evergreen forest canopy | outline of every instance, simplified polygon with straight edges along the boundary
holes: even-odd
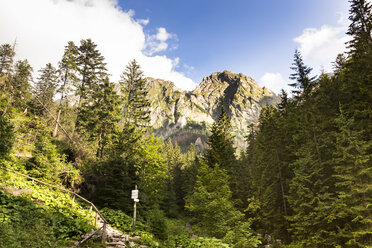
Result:
[[[268,244],[272,247],[372,247],[372,15],[371,6],[366,0],[351,0],[348,51],[335,59],[333,73],[310,77],[311,69],[305,64],[299,51],[295,52],[292,67],[292,99],[282,90],[280,103],[276,106],[267,106],[262,111],[257,125],[251,125],[247,134],[247,149],[238,156],[230,129],[230,121],[222,107],[219,119],[212,126],[207,148],[199,155],[192,146],[183,154],[178,145],[155,137],[151,131],[146,83],[138,63],[134,60],[127,65],[117,85],[110,81],[104,57],[91,39],[81,40],[80,45],[69,42],[57,67],[49,63],[38,71],[38,78],[32,79],[33,69],[27,60],[15,61],[16,45],[4,44],[0,46],[0,166],[13,169],[56,185],[60,185],[80,193],[95,203],[119,229],[134,211],[129,193],[137,184],[140,191],[139,218],[144,228],[140,238],[150,240],[146,245],[153,247],[262,247]],[[7,207],[20,203],[4,193],[5,176],[0,179],[0,225],[0,240],[6,240],[8,247],[39,247],[39,245],[15,242],[29,229],[20,234],[18,229],[25,225],[20,218],[15,219]],[[50,230],[55,239],[72,239],[77,232],[60,235],[53,224]],[[193,234],[200,238],[191,239],[192,233],[183,226],[190,221]]]

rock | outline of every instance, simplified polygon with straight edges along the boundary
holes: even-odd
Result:
[[[210,76],[204,77],[202,81],[194,90],[189,92],[176,88],[173,82],[151,78],[147,78],[147,86],[149,90],[149,98],[151,102],[151,123],[154,128],[156,135],[165,138],[171,137],[173,141],[178,142],[181,147],[187,149],[190,143],[195,143],[200,135],[195,135],[195,132],[204,136],[201,140],[206,141],[206,131],[214,121],[218,119],[222,105],[231,119],[233,136],[237,137],[235,141],[236,145],[243,145],[245,137],[248,133],[248,125],[253,122],[257,122],[261,108],[268,104],[274,104],[278,103],[280,99],[270,90],[264,87],[259,86],[258,83],[251,78],[242,74],[236,74],[229,71],[223,72],[214,72]]]

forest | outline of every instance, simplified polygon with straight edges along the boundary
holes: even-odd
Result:
[[[258,122],[250,125],[246,138],[247,148],[243,150],[234,146],[234,138],[230,131],[231,123],[223,107],[218,118],[211,128],[206,150],[198,153],[192,144],[184,154],[177,143],[156,137],[152,132],[146,80],[139,64],[133,59],[124,69],[119,82],[111,82],[104,57],[92,39],[82,39],[78,45],[71,41],[66,45],[63,56],[56,67],[49,63],[37,71],[37,78],[33,78],[33,69],[27,60],[14,61],[17,44],[1,44],[0,52],[0,247],[69,247],[92,229],[91,225],[83,223],[90,213],[82,210],[79,202],[74,202],[64,194],[35,185],[1,168],[7,168],[75,192],[89,199],[100,209],[111,225],[125,233],[131,233],[133,206],[131,191],[138,185],[140,201],[137,205],[137,229],[133,236],[139,236],[142,247],[294,247],[351,248],[372,247],[372,15],[371,4],[364,0],[351,0],[347,33],[351,38],[347,45],[349,51],[338,55],[333,64],[333,72],[312,76],[312,68],[306,65],[299,51],[295,50],[291,77],[292,94],[282,91],[280,104],[263,107]],[[12,191],[33,187],[30,195],[14,195]],[[87,247],[105,247],[99,242],[90,241]]]

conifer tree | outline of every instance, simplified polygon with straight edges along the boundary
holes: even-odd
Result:
[[[77,84],[77,61],[78,49],[75,44],[70,40],[65,48],[64,54],[59,64],[59,70],[58,68],[60,82],[60,86],[57,91],[57,92],[61,94],[60,101],[59,99],[59,104],[57,116],[55,127],[53,133],[53,137],[56,137],[58,130],[58,122],[60,121],[62,110],[62,105],[67,97],[72,91],[72,87]],[[67,102],[64,104],[68,104]]]
[[[297,81],[288,85],[291,86],[295,88],[292,92],[298,100],[299,99],[304,98],[306,99],[310,94],[315,84],[314,79],[315,81],[315,77],[310,77],[310,74],[312,70],[312,68],[306,66],[303,62],[302,56],[298,50],[296,50],[294,56],[294,62],[292,63],[293,67],[290,68],[295,71],[292,75],[291,73],[290,79]]]
[[[3,77],[7,77],[9,76],[12,69],[13,59],[15,55],[14,48],[9,44],[4,44],[0,46],[0,78]]]
[[[50,62],[45,67],[39,70],[40,75],[39,76],[37,81],[35,84],[35,93],[34,91],[35,97],[42,103],[37,102],[36,105],[41,105],[39,106],[38,107],[41,115],[45,112],[44,107],[50,108],[51,107],[53,103],[53,99],[55,95],[57,86],[58,84],[58,76],[57,71]]]
[[[347,34],[351,35],[352,39],[349,43],[350,53],[355,55],[358,54],[364,54],[368,52],[371,48],[372,44],[372,19],[371,4],[366,0],[350,0],[351,6],[349,12],[349,19],[351,22]]]
[[[285,216],[289,216],[290,209],[287,200],[288,191],[289,189],[288,182],[291,177],[291,173],[288,164],[289,157],[291,153],[287,148],[288,143],[288,137],[286,136],[285,123],[284,119],[279,111],[272,106],[262,109],[260,116],[258,129],[259,131],[255,136],[255,140],[251,140],[248,152],[251,181],[251,195],[248,197],[254,197],[259,203],[259,223],[257,223],[258,230],[264,232],[268,232],[276,238],[280,238],[284,242],[289,242],[289,235],[287,230],[289,226]],[[286,100],[284,95],[281,105],[284,105]]]
[[[195,222],[194,229],[198,234],[220,238],[224,237],[229,230],[242,218],[242,214],[234,208],[232,197],[232,193],[229,187],[229,177],[224,169],[220,168],[217,163],[212,167],[208,165],[203,165],[200,167],[195,187],[194,193],[186,198],[186,208],[192,213],[194,224]]]
[[[15,54],[14,50],[15,46],[15,43],[13,47],[12,47],[8,44],[4,44],[0,46],[0,86],[2,90],[1,91],[0,97],[5,97],[6,99],[6,104],[3,110],[2,111],[2,115],[5,115],[13,99],[14,93],[12,82],[11,74],[13,70],[13,61]]]
[[[176,142],[174,146],[169,138],[168,141],[162,149],[166,157],[165,164],[167,171],[167,182],[166,189],[164,193],[165,197],[161,205],[163,209],[167,215],[174,218],[179,215],[184,206],[184,193],[182,187],[183,183],[181,175],[182,171],[182,167],[184,163],[182,153],[180,148]]]
[[[84,130],[85,134],[91,142],[93,142],[96,152],[96,157],[102,159],[104,155],[105,148],[113,142],[116,134],[120,118],[119,105],[119,97],[114,89],[114,84],[109,81],[108,77],[106,77],[103,83],[94,87],[95,89],[92,94],[92,98],[90,102],[84,102],[81,108],[80,117],[80,130]]]
[[[94,93],[96,85],[101,84],[108,75],[107,73],[106,64],[104,61],[104,58],[101,54],[97,49],[97,45],[90,39],[85,40],[81,40],[81,44],[78,50],[77,63],[79,75],[80,76],[76,86],[77,90],[75,94],[79,96],[78,106],[78,110],[85,101],[90,101],[93,93]]]
[[[32,73],[33,69],[26,59],[21,61],[17,61],[15,65],[14,74],[13,74],[11,79],[12,89],[11,96],[13,96],[14,101],[13,101],[15,106],[25,109],[31,98],[31,86],[30,84],[32,80]]]
[[[83,136],[87,137],[91,140],[97,141],[97,130],[92,129],[92,125],[94,125],[94,118],[98,118],[93,114],[95,110],[91,106],[98,104],[96,103],[103,100],[96,97],[104,97],[105,86],[110,87],[110,83],[106,83],[107,73],[106,65],[104,62],[104,58],[97,49],[97,45],[90,39],[86,40],[81,40],[81,44],[78,49],[77,64],[78,71],[80,76],[77,82],[77,89],[76,93],[79,97],[77,109],[77,117],[75,127],[78,132]],[[100,107],[104,109],[104,106]]]
[[[354,119],[345,117],[343,110],[335,121],[340,129],[336,137],[337,148],[334,152],[335,173],[334,175],[337,195],[337,199],[332,203],[332,224],[337,223],[339,230],[337,237],[339,243],[345,247],[367,247],[372,245],[372,212],[371,208],[372,196],[372,166],[371,168],[372,156],[368,151],[370,145],[368,141],[363,141],[363,132],[354,130]]]
[[[181,174],[183,184],[182,186],[182,190],[184,193],[184,198],[188,195],[192,195],[193,191],[197,177],[199,166],[200,168],[200,160],[196,152],[196,150],[194,144],[191,144],[188,149],[187,153],[185,155],[185,159],[184,164],[182,168],[182,176]]]
[[[222,106],[220,115],[217,122],[214,123],[211,130],[211,134],[208,139],[207,143],[208,147],[205,152],[203,159],[208,165],[213,167],[215,164],[219,164],[221,168],[226,169],[230,173],[231,173],[236,162],[235,153],[235,149],[233,143],[233,137],[230,131],[231,125],[230,121],[223,107]]]
[[[131,123],[140,129],[149,126],[150,122],[150,110],[149,112],[150,103],[147,98],[148,90],[146,87],[146,82],[143,77],[143,73],[140,69],[140,67],[137,63],[136,60],[132,60],[121,75],[121,79],[119,82],[121,87],[121,91],[123,95],[123,104],[124,102],[123,115],[124,123]]]

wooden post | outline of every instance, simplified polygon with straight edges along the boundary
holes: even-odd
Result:
[[[136,204],[137,202],[135,198],[134,200],[134,205],[133,220],[132,230],[133,234],[135,232],[136,218]],[[137,184],[135,187],[135,190],[137,190]]]
[[[106,223],[105,221],[103,225],[102,238],[102,243],[105,243],[107,238]]]
[[[95,217],[95,222],[94,226],[96,227],[97,225],[98,215],[97,211]]]
[[[73,199],[72,199],[74,203],[75,201],[75,195],[73,195]]]

